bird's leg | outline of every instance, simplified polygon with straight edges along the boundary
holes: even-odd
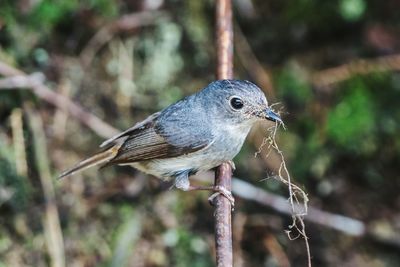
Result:
[[[176,176],[175,177],[175,187],[184,191],[191,191],[204,190],[216,192],[214,194],[210,196],[208,200],[209,200],[210,204],[213,204],[214,198],[220,194],[221,194],[229,200],[233,209],[235,201],[235,200],[231,192],[224,187],[220,186],[195,186],[190,184],[189,177],[189,172],[183,172]]]

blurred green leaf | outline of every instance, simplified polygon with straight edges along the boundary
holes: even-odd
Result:
[[[210,255],[204,255],[204,253],[209,251],[204,249],[206,245],[205,241],[200,237],[190,232],[183,228],[178,229],[178,241],[175,247],[173,247],[173,251],[172,266],[181,267],[191,266],[192,267],[208,267],[215,266],[211,260]]]
[[[376,125],[375,126],[376,114],[376,108],[374,104],[374,100],[368,90],[368,87],[359,78],[350,83],[345,90],[350,90],[339,102],[328,115],[327,124],[327,132],[329,136],[335,143],[351,150],[363,150],[366,152],[374,149],[373,140],[373,136]]]
[[[44,0],[37,4],[29,17],[30,21],[30,27],[41,28],[46,32],[50,31],[58,22],[66,16],[66,14],[76,9],[79,5],[79,1],[75,0],[60,0],[58,1]]]
[[[366,9],[366,4],[365,0],[341,0],[339,5],[340,13],[344,19],[348,20],[349,21],[356,21],[360,19],[363,15]]]
[[[285,67],[283,71],[278,75],[277,82],[277,87],[279,91],[280,99],[284,99],[289,105],[293,105],[295,109],[296,108],[303,108],[307,102],[311,99],[312,95],[311,87],[307,81],[305,71],[297,63],[293,63]]]

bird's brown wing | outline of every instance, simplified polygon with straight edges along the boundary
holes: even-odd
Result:
[[[194,152],[204,148],[209,145],[211,140],[201,140],[194,138],[190,133],[179,127],[168,127],[168,131],[164,128],[157,125],[156,116],[153,115],[138,125],[131,128],[106,142],[105,145],[120,144],[117,155],[105,165],[130,163],[147,160],[176,157]]]
[[[153,123],[156,118],[160,115],[160,112],[156,112],[148,117],[144,120],[140,122],[139,122],[130,128],[108,139],[101,144],[100,147],[106,147],[111,144],[116,142],[123,137],[128,135],[132,132],[139,130],[149,123]]]

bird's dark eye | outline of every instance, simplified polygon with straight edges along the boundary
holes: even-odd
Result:
[[[231,106],[235,109],[238,110],[242,108],[244,104],[242,100],[243,99],[241,99],[237,97],[233,97],[230,101]]]

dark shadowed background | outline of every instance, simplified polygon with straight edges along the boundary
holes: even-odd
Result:
[[[169,190],[170,184],[142,174],[128,167],[95,168],[60,181],[56,180],[57,175],[80,159],[96,151],[99,144],[116,129],[125,129],[154,112],[205,86],[215,78],[214,17],[214,1],[142,0],[109,1],[105,0],[0,0],[0,266],[115,266],[177,266],[214,267],[213,210],[206,200],[210,193]],[[337,0],[329,1],[235,0],[234,5],[235,41],[235,77],[253,81],[261,87],[284,119],[287,129],[278,129],[277,141],[286,158],[291,177],[308,193],[310,207],[330,213],[310,214],[305,220],[314,266],[360,266],[367,267],[400,266],[400,32],[400,1],[356,0]],[[290,241],[285,232],[292,219],[269,205],[262,205],[259,196],[239,186],[242,197],[237,196],[233,220],[235,266],[306,266],[306,251],[302,238]],[[260,125],[251,134],[237,159],[235,176],[272,195],[272,199],[288,198],[287,188],[273,178],[281,164],[275,152],[268,154],[268,143],[258,156],[254,156],[267,133],[266,125]],[[344,216],[333,222],[331,214]],[[322,223],[314,223],[311,218],[318,217]]]

